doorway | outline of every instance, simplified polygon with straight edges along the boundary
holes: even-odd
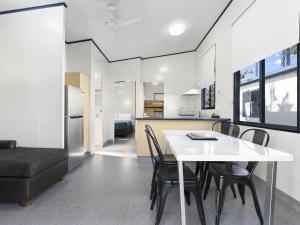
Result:
[[[134,138],[134,132],[136,112],[136,81],[116,81],[113,85],[112,95],[113,99],[113,130],[114,136],[113,143],[107,145],[101,150],[101,154],[123,157],[136,157],[136,146]]]

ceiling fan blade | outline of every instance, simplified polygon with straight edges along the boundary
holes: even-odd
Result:
[[[118,25],[120,26],[124,26],[128,25],[142,21],[142,17],[139,17],[131,19],[127,20],[123,20],[123,19],[118,20]]]

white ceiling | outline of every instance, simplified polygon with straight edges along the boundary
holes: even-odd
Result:
[[[66,32],[66,41],[73,41],[92,38],[111,61],[121,59],[135,57],[148,57],[185,51],[194,50],[224,9],[230,0],[66,0],[67,7]],[[104,22],[107,15],[106,6],[110,3],[116,3],[118,7],[118,16],[122,18],[132,18],[138,15],[142,16],[143,20],[139,22],[127,26],[121,27],[114,33],[107,29]],[[0,0],[0,11],[60,2],[56,0]],[[171,37],[168,33],[168,26],[177,21],[182,21],[188,25],[186,32],[181,37]]]

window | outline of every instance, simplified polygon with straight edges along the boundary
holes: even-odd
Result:
[[[235,73],[234,84],[235,88],[234,107],[234,119],[236,123],[243,125],[255,126],[259,127],[289,131],[299,132],[299,112],[298,108],[299,94],[298,88],[299,84],[299,44],[276,53],[259,62],[242,69]]]
[[[239,98],[240,104],[240,121],[244,121],[259,122],[260,120],[260,110],[259,95],[260,91],[259,82],[260,73],[259,68],[259,64],[257,63],[241,70],[240,73],[240,100]]]
[[[201,91],[201,95],[202,109],[215,109],[215,84],[208,86],[207,88],[203,88]]]

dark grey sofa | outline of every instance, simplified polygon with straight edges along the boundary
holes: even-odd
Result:
[[[0,141],[0,202],[18,202],[20,205],[25,207],[30,205],[33,199],[39,194],[53,184],[63,179],[68,170],[67,152],[63,149],[30,148],[20,147],[16,147],[16,141]]]

